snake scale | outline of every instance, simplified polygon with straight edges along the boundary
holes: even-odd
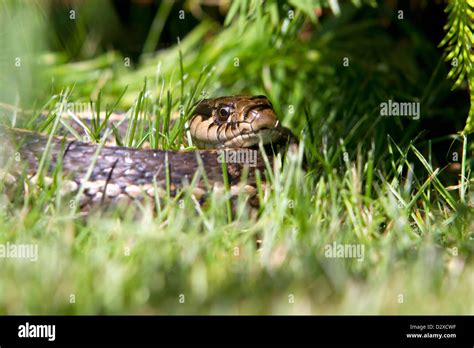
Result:
[[[82,189],[81,206],[90,208],[94,203],[127,202],[147,196],[153,198],[168,192],[174,195],[183,187],[192,183],[193,193],[200,201],[210,189],[223,186],[226,175],[232,195],[237,195],[243,191],[251,197],[255,197],[256,172],[260,170],[264,182],[265,163],[258,146],[259,142],[271,149],[267,154],[270,160],[275,148],[293,139],[292,133],[281,125],[270,101],[264,96],[228,96],[202,100],[195,108],[188,122],[188,127],[193,143],[199,150],[158,150],[94,144],[64,137],[52,137],[49,149],[49,159],[45,173],[48,180],[60,162],[64,179],[62,190],[69,192],[78,192]],[[3,162],[17,156],[8,170],[10,181],[14,181],[23,170],[30,179],[35,177],[48,144],[48,136],[25,130],[0,126],[0,136],[6,143]]]

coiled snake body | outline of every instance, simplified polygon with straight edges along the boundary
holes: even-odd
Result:
[[[9,161],[14,170],[9,170],[10,180],[14,181],[19,173],[25,170],[29,178],[34,177],[38,172],[43,154],[49,148],[49,160],[45,169],[46,179],[60,165],[64,177],[63,190],[71,192],[82,192],[81,202],[82,206],[113,201],[128,201],[146,196],[155,198],[167,191],[174,195],[182,187],[191,183],[194,195],[200,200],[209,189],[217,186],[221,188],[227,178],[232,193],[237,194],[243,191],[251,196],[255,195],[256,171],[264,172],[265,167],[264,160],[258,146],[259,140],[265,145],[286,142],[292,137],[290,132],[280,124],[269,100],[263,96],[233,96],[202,100],[196,107],[188,123],[193,143],[202,150],[184,151],[141,149],[94,144],[52,136],[50,147],[47,146],[48,136],[28,131],[0,126],[1,139],[7,139],[5,159],[10,159],[19,154],[19,159]],[[271,151],[268,155],[271,160]]]

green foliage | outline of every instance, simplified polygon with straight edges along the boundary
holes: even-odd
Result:
[[[261,196],[260,216],[256,221],[249,217],[248,207],[242,196],[238,201],[234,220],[229,223],[226,208],[229,193],[211,193],[204,207],[197,206],[190,191],[185,191],[179,199],[165,198],[162,207],[154,212],[148,202],[132,204],[123,209],[93,212],[85,218],[71,213],[69,199],[59,194],[61,188],[60,175],[58,185],[32,189],[9,198],[6,189],[0,197],[0,244],[33,243],[38,244],[38,261],[3,259],[0,273],[0,303],[1,314],[260,314],[377,314],[470,314],[473,306],[465,304],[472,291],[472,212],[452,204],[453,194],[438,182],[439,171],[415,147],[399,148],[394,144],[390,157],[394,171],[377,168],[371,187],[375,197],[367,195],[367,185],[373,170],[366,163],[376,163],[373,152],[365,154],[358,147],[356,159],[345,161],[341,169],[334,168],[329,158],[322,158],[326,170],[316,177],[302,171],[303,150],[287,156],[285,165],[278,160],[271,180],[272,190]],[[326,258],[325,249],[334,242],[364,246],[363,261],[352,258]],[[429,177],[414,175],[406,182],[402,176],[413,164],[406,159],[412,152],[417,156],[416,166],[422,166]],[[256,249],[256,239],[264,240],[261,249]],[[398,294],[404,294],[404,304],[397,303]],[[289,302],[288,294],[293,294],[296,302]],[[179,303],[181,293],[185,295],[185,303]],[[69,302],[72,293],[76,301]],[[15,286],[21,282],[21,291]]]
[[[474,71],[473,67],[474,61],[474,54],[471,52],[474,45],[474,1],[470,0],[449,0],[445,12],[448,12],[448,21],[445,27],[447,33],[439,46],[445,46],[447,54],[445,58],[452,66],[447,78],[455,79],[453,89],[459,87],[463,81],[467,78],[471,100],[471,105],[465,127],[462,133],[467,134],[474,131]]]
[[[166,196],[155,209],[146,202],[129,204],[125,210],[98,211],[85,218],[69,208],[69,197],[60,196],[61,176],[50,186],[9,189],[6,180],[0,176],[0,243],[37,242],[41,254],[37,263],[2,260],[0,290],[0,314],[115,314],[222,313],[271,314],[306,313],[467,314],[473,312],[472,303],[465,305],[472,294],[474,197],[468,186],[472,175],[465,164],[469,159],[464,141],[461,182],[446,183],[446,170],[437,164],[430,141],[424,143],[414,136],[422,130],[419,122],[400,118],[384,119],[380,117],[379,102],[391,99],[422,101],[425,119],[454,118],[459,112],[457,105],[448,107],[443,104],[451,86],[435,66],[440,54],[419,30],[393,18],[393,12],[366,7],[368,14],[351,5],[374,4],[369,1],[233,1],[223,26],[205,17],[178,45],[152,53],[160,37],[164,18],[173,17],[164,1],[158,11],[137,66],[126,66],[120,53],[97,51],[95,57],[78,62],[65,60],[63,52],[37,52],[43,64],[36,91],[44,96],[46,108],[54,111],[66,95],[69,101],[95,101],[97,109],[129,109],[130,125],[126,135],[117,142],[139,148],[146,140],[153,148],[181,149],[186,135],[184,124],[195,102],[202,97],[241,93],[269,95],[282,122],[301,138],[300,151],[278,159],[269,178],[271,189],[265,192],[259,183],[260,210],[256,219],[251,218],[244,196],[240,197],[230,220],[229,192],[212,192],[203,206],[198,205],[188,189],[177,198]],[[329,259],[324,256],[325,247],[334,243],[364,245],[366,254],[362,263],[353,258]],[[98,142],[105,125],[96,119],[89,131]],[[396,41],[381,23],[389,21],[393,31],[402,31],[404,40]],[[54,134],[56,116],[40,129]],[[313,9],[320,7],[331,13],[321,20]],[[457,36],[447,40],[456,52]],[[179,112],[179,121],[173,124],[169,119]],[[406,298],[404,304],[396,303],[400,293]],[[186,295],[186,303],[179,303],[180,294]],[[295,303],[288,303],[289,294],[295,295]],[[4,114],[13,119],[17,113],[8,111]],[[264,241],[258,251],[255,240]],[[75,294],[75,303],[70,302],[70,294]],[[24,124],[33,128],[33,120]],[[309,162],[302,168],[303,157]]]
[[[26,7],[22,1],[3,0],[0,5],[0,101],[12,104],[18,103],[20,98],[23,102],[31,100],[38,97],[38,91],[36,87],[40,81],[36,72],[40,65],[37,59],[37,53],[44,49],[45,44],[44,40],[44,36],[46,32],[44,18],[41,13],[41,7],[38,3],[32,2]]]

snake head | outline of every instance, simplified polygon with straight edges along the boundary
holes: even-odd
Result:
[[[196,107],[191,117],[189,126],[191,135],[194,143],[197,147],[202,148],[243,147],[250,147],[258,144],[260,140],[265,144],[278,141],[281,137],[283,131],[272,105],[266,96],[228,96],[202,100]]]

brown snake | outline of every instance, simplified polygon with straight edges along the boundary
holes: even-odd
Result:
[[[269,100],[263,96],[232,96],[203,100],[196,107],[188,123],[193,143],[201,150],[187,151],[141,149],[94,144],[60,137],[52,137],[48,165],[45,169],[46,177],[51,175],[60,162],[64,179],[65,191],[78,192],[82,186],[81,206],[87,206],[96,203],[128,201],[146,196],[153,198],[160,196],[168,189],[173,196],[183,187],[193,182],[193,193],[199,200],[213,187],[222,187],[224,182],[222,161],[224,161],[230,190],[236,195],[243,190],[251,196],[255,196],[256,170],[260,171],[264,180],[265,163],[258,146],[259,140],[264,145],[284,143],[292,138],[291,132],[281,126]],[[0,137],[7,140],[5,159],[13,158],[15,154],[21,159],[12,160],[8,175],[13,182],[23,169],[30,179],[37,174],[41,158],[47,148],[48,136],[25,130],[0,126]],[[271,161],[272,150],[268,154]]]

